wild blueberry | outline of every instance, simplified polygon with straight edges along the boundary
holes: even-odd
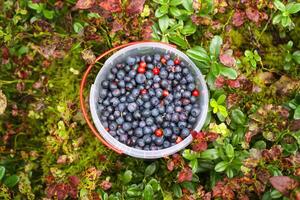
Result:
[[[123,124],[124,122],[124,118],[123,117],[119,117],[116,119],[116,123],[119,125]]]
[[[184,67],[183,69],[182,67],[182,72],[184,75],[188,75],[190,73],[188,68]]]
[[[149,55],[145,57],[145,61],[148,63],[151,63],[152,61],[152,56]]]
[[[133,121],[132,124],[132,128],[134,128],[134,129],[138,127],[139,126],[139,122],[137,121]]]
[[[141,111],[137,110],[133,113],[133,117],[137,120],[141,118],[142,117],[140,112]]]
[[[112,74],[116,74],[118,71],[118,69],[114,67],[112,68],[110,69],[112,70],[110,70]]]
[[[149,71],[148,70],[145,74],[146,78],[148,79],[152,79],[153,75],[153,73]]]
[[[106,89],[109,87],[109,81],[107,80],[105,80],[101,82],[101,86]]]
[[[171,120],[174,122],[178,122],[179,120],[179,115],[176,113],[175,112],[172,116]]]
[[[104,97],[105,99],[108,93],[108,90],[106,89],[102,89],[101,91],[100,89],[99,96],[104,99]]]
[[[170,145],[171,145],[169,141],[165,140],[163,143],[163,147],[166,148],[170,147]]]
[[[182,137],[180,138],[185,138],[189,136],[190,132],[187,128],[183,128],[180,135]]]
[[[115,116],[113,115],[109,115],[108,119],[112,121],[116,120],[115,119]]]
[[[177,135],[181,134],[180,133],[180,129],[177,127],[173,127],[172,129],[173,133],[175,133]]]
[[[113,122],[112,121],[109,125],[109,129],[112,130],[116,130],[117,128],[117,123]]]
[[[167,63],[168,66],[173,66],[174,65],[174,61],[172,60],[168,60]]]
[[[141,84],[145,82],[146,80],[146,76],[143,74],[139,74],[135,76],[137,77],[135,79],[137,83]]]
[[[135,102],[131,102],[133,103],[129,103],[127,107],[127,108],[129,112],[133,112],[137,110],[138,106]]]
[[[126,62],[128,65],[134,65],[136,61],[136,59],[132,57],[127,57]]]
[[[194,82],[194,77],[190,74],[189,73],[186,77],[187,82],[190,82],[188,83]]]
[[[178,82],[179,81],[182,79],[182,75],[179,73],[175,73],[175,78]]]
[[[158,83],[154,83],[153,86],[153,88],[158,89],[156,88],[160,88],[160,84]]]
[[[145,117],[145,118],[150,116],[151,115],[151,111],[148,109],[146,109],[142,111],[142,116]]]
[[[168,72],[165,70],[160,70],[160,75],[159,73],[160,78],[165,79],[168,77]]]
[[[162,145],[164,141],[164,137],[156,137],[154,141],[156,145],[160,146],[161,145]]]
[[[180,85],[181,83],[184,87],[185,84],[187,84],[187,80],[184,78],[183,77],[180,81]]]
[[[200,112],[201,112],[199,108],[197,107],[193,107],[191,111],[191,115],[194,117],[195,117],[199,116]]]
[[[107,75],[107,79],[110,80],[114,80],[115,79],[115,75],[114,75],[110,73]]]
[[[142,106],[144,103],[144,101],[140,98],[139,97],[136,101],[139,106]]]
[[[171,58],[170,54],[164,54],[163,57],[167,60],[169,60]]]
[[[176,106],[175,108],[175,112],[182,112],[182,110],[183,110],[181,106]]]
[[[154,67],[154,65],[150,63],[147,64],[147,69],[148,69],[152,70]]]
[[[121,95],[121,91],[119,89],[115,89],[112,91],[112,95],[115,97],[117,97]]]
[[[163,88],[167,88],[169,84],[170,83],[166,80],[164,78],[161,82],[162,89]]]
[[[127,65],[126,65],[124,69],[126,71],[124,72],[129,72],[131,70],[131,66]]]
[[[143,139],[139,139],[138,138],[137,143],[139,147],[144,147],[145,145],[145,143]]]
[[[183,93],[183,97],[188,98],[192,97],[191,96],[191,92],[189,91],[184,91]]]
[[[134,121],[133,120],[133,115],[130,113],[129,113],[125,116],[125,120],[128,122]]]
[[[146,121],[146,125],[150,126],[153,125],[154,122],[154,118],[150,117],[148,117],[147,119],[146,117],[145,123]]]
[[[164,136],[166,137],[170,137],[172,134],[172,130],[169,128],[165,128],[164,131]]]
[[[119,105],[118,103],[117,109],[121,112],[123,112],[126,108],[126,107],[125,103],[120,103]]]
[[[179,121],[178,124],[178,126],[180,129],[184,129],[187,125],[188,124],[184,121]]]
[[[109,99],[105,99],[103,102],[103,105],[106,106],[110,105],[110,100]]]
[[[143,129],[140,127],[136,128],[134,131],[134,135],[139,138],[143,136]]]
[[[117,97],[113,97],[110,101],[110,102],[115,108],[119,103],[119,99]]]
[[[160,124],[164,122],[164,121],[163,117],[159,115],[159,116],[156,117],[155,120],[157,124]]]
[[[180,113],[179,116],[179,120],[184,121],[188,120],[187,119],[187,114],[185,113]]]
[[[185,106],[190,104],[191,103],[190,99],[186,98],[183,98],[181,102],[183,106],[184,105]]]
[[[182,70],[181,66],[177,65],[175,67],[175,72],[181,72]]]
[[[190,83],[187,85],[187,89],[190,91],[193,91],[195,88],[195,84],[194,83]]]
[[[127,140],[128,139],[128,135],[126,134],[122,135],[119,136],[119,141],[123,143],[125,143]]]
[[[144,121],[140,121],[139,123],[139,127],[141,127],[142,128],[146,126],[146,122]]]
[[[132,128],[131,123],[127,122],[125,122],[122,124],[122,128],[124,131],[128,131]],[[127,117],[127,116],[126,115],[126,117]]]
[[[198,99],[194,96],[190,97],[190,99],[191,103],[195,103],[197,100]]]
[[[128,82],[125,84],[126,90],[130,90],[133,89],[133,84],[130,82]]]
[[[159,110],[157,108],[153,108],[155,109],[152,109],[151,114],[153,117],[157,117],[159,114]]]
[[[111,130],[108,132],[112,135],[110,136],[114,136],[113,137],[117,135],[116,131]]]
[[[118,74],[116,75],[119,80],[122,80],[125,76],[125,71],[124,70],[120,70],[116,73]]]
[[[135,77],[137,72],[135,70],[131,70],[130,72],[129,70],[128,76],[132,79]]]
[[[170,74],[169,72],[168,78],[169,80],[173,80],[175,77],[175,75],[172,71]]]
[[[188,120],[190,124],[191,123],[195,123],[197,119],[198,118],[196,118],[192,116],[190,116]]]
[[[161,105],[160,106],[159,104],[158,109],[160,113],[160,114],[164,114],[165,112],[165,106]]]
[[[156,90],[155,88],[155,92],[157,97],[161,97],[162,95],[163,90],[161,88],[157,88]]]
[[[134,130],[130,130],[126,133],[131,136],[132,136],[134,132],[132,131]]]
[[[157,54],[154,55],[154,60],[159,61],[160,61],[161,57],[161,55]]]
[[[154,98],[150,98],[152,99],[150,100],[152,105],[154,106],[158,105],[160,101],[159,100],[157,97],[152,97]]]
[[[152,129],[150,127],[146,126],[143,128],[144,135],[145,134],[151,134],[152,133]]]
[[[136,98],[132,95],[127,96],[127,99],[126,99],[128,103],[130,103],[135,102]]]

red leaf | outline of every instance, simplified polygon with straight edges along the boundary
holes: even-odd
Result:
[[[223,54],[219,56],[219,58],[222,64],[224,64],[226,66],[232,67],[234,66],[236,61],[235,60],[233,57],[227,54]]]
[[[206,141],[200,141],[202,142],[197,142],[192,145],[192,147],[193,151],[200,152],[205,151],[207,149],[207,145],[208,146]]]
[[[213,132],[208,132],[205,136],[208,142],[209,141],[211,142],[214,141],[218,138],[219,135],[217,133]]]
[[[232,18],[232,24],[237,27],[239,27],[243,25],[245,18],[245,13],[241,11],[239,11],[239,10],[235,12]]]
[[[191,181],[192,179],[192,170],[188,167],[186,167],[180,171],[178,175],[178,183],[180,183],[186,181]]]
[[[249,20],[250,20],[257,23],[258,21],[259,23],[260,14],[258,10],[251,7],[248,7],[246,10],[246,14]]]
[[[113,13],[117,12],[121,12],[122,10],[121,5],[121,1],[119,0],[105,0],[103,1],[98,5],[102,8],[107,11],[109,11]]]
[[[288,195],[289,190],[293,190],[294,188],[298,186],[298,182],[291,178],[287,176],[274,176],[274,177],[269,178],[270,182],[274,188],[285,195]]]
[[[226,81],[229,87],[232,88],[239,88],[241,85],[238,79],[234,80],[228,80]]]
[[[112,187],[112,183],[108,182],[110,181],[104,180],[103,180],[100,185],[100,187],[104,190],[108,190]]]
[[[218,88],[222,88],[224,85],[225,84],[225,80],[223,76],[218,76],[215,81],[215,86]]]
[[[173,171],[174,169],[175,164],[173,160],[169,160],[167,163],[167,168],[169,171]]]
[[[129,2],[126,9],[127,14],[132,15],[138,14],[142,12],[145,1],[146,0],[129,0]]]
[[[123,23],[122,22],[118,20],[114,20],[113,25],[112,23],[112,28],[111,32],[114,33],[123,29]]]
[[[147,21],[143,24],[142,29],[142,38],[145,40],[150,40],[152,37],[152,28],[153,22],[149,20],[150,21]]]
[[[72,187],[77,187],[79,185],[80,181],[80,179],[76,176],[69,176],[69,182]]]
[[[76,8],[81,9],[88,9],[92,7],[95,3],[95,0],[78,0],[75,6]]]

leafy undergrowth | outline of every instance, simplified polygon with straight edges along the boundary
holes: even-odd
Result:
[[[245,0],[241,1],[223,0],[156,0],[152,1],[138,0],[123,1],[113,0],[24,1],[5,0],[0,2],[0,45],[1,49],[0,88],[0,199],[165,199],[206,199],[300,199],[300,156],[299,152],[300,138],[300,36],[300,19],[299,15],[300,5],[297,1],[285,1]],[[207,120],[202,132],[193,132],[194,141],[188,148],[171,156],[153,161],[145,161],[117,154],[103,146],[92,134],[85,121],[79,107],[79,86],[82,75],[88,64],[93,63],[97,55],[115,46],[137,40],[159,40],[172,43],[187,54],[197,65],[205,76],[210,90],[210,107]],[[103,63],[97,63],[89,80],[90,84]],[[88,86],[84,94],[88,96]]]

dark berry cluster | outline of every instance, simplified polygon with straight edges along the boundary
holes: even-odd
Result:
[[[112,67],[105,80],[101,82],[101,89],[99,92],[98,108],[101,122],[108,132],[117,140],[127,145],[138,149],[149,150],[156,150],[170,147],[180,142],[188,136],[200,113],[200,107],[198,103],[199,93],[197,89],[195,80],[191,72],[184,62],[177,58],[173,58],[168,54],[161,55],[157,54],[154,55],[128,57],[124,63],[119,63]]]

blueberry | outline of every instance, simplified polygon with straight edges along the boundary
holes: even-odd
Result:
[[[182,72],[184,75],[188,75],[190,73],[188,68],[184,67],[186,68],[182,68]],[[181,63],[183,63],[182,61]]]
[[[175,67],[175,72],[181,72],[182,70],[181,66],[177,65]]]
[[[197,119],[197,118],[190,116],[188,120],[190,124],[191,123],[195,123]]]
[[[191,103],[190,99],[186,98],[183,98],[181,102],[183,106],[184,105],[185,106],[190,104]]]
[[[175,75],[172,71],[170,74],[169,72],[168,78],[169,80],[173,80],[175,77]]]
[[[142,117],[140,112],[141,111],[137,110],[133,113],[133,118],[135,118],[137,120],[141,118]]]
[[[194,82],[194,77],[190,74],[189,73],[186,77],[187,82],[190,82],[188,83]]]
[[[144,134],[151,134],[152,132],[152,131],[151,127],[145,126],[143,129]]]
[[[115,108],[119,103],[119,99],[117,97],[113,97],[110,101],[110,102]]]
[[[163,58],[164,57],[167,61],[168,60],[171,58],[170,54],[164,54]]]
[[[168,66],[173,66],[174,65],[174,61],[172,60],[168,60],[167,63]]]
[[[126,143],[128,139],[128,135],[126,134],[122,135],[119,136],[119,141],[123,143]]]
[[[115,75],[114,75],[110,73],[107,75],[107,79],[112,81],[113,80],[115,79]]]
[[[183,110],[181,106],[176,106],[175,108],[175,112],[182,112],[182,110]]]
[[[150,110],[148,109],[146,109],[142,111],[142,116],[145,117],[149,117],[151,114]]]
[[[144,140],[146,144],[150,144],[152,141],[152,139],[150,135],[146,135],[143,137],[143,141]]]
[[[182,75],[179,73],[175,73],[175,78],[178,82],[179,81],[182,79]]]
[[[165,128],[164,131],[164,136],[166,137],[170,137],[172,134],[172,130],[169,128]]]
[[[158,108],[160,114],[164,114],[165,112],[165,106],[161,105],[159,105]]]
[[[159,110],[157,108],[153,108],[155,109],[152,109],[151,114],[153,117],[157,117],[159,114]]]
[[[182,139],[183,137],[183,139],[189,136],[190,132],[187,128],[185,128],[183,129],[182,130],[180,135]]]
[[[107,117],[111,114],[107,111],[105,111],[104,113],[103,111],[103,116],[106,117]]]
[[[163,123],[164,121],[163,117],[161,116],[157,116],[155,119],[156,123],[159,124]]]
[[[145,94],[142,96],[142,100],[145,101],[149,101],[150,97],[149,94]]]
[[[116,73],[118,74],[116,75],[119,80],[122,80],[125,76],[125,71],[124,70],[120,70]]]
[[[133,115],[130,113],[129,113],[125,116],[125,120],[129,122],[133,121]]]
[[[160,84],[158,83],[154,83],[153,86],[153,88],[157,89],[160,88]]]
[[[166,97],[165,98],[166,100],[171,101],[175,98],[174,97],[172,94],[170,94]]]
[[[126,93],[126,89],[125,88],[121,88],[120,90],[122,95],[124,95]],[[120,100],[122,103],[121,99],[123,98],[124,99],[123,102],[127,99],[125,98],[127,97],[123,96],[120,98]]]
[[[180,129],[184,129],[187,125],[188,124],[184,121],[180,121],[179,123],[178,121],[178,126]]]
[[[117,135],[116,131],[110,130],[109,132],[111,136],[115,137]]]
[[[106,89],[109,87],[109,81],[107,80],[105,80],[101,82],[101,86]]]
[[[163,147],[166,148],[170,147],[171,145],[169,141],[165,140],[163,143]]]
[[[150,100],[152,105],[155,106],[159,104],[160,102],[158,98],[156,97],[152,97],[154,98],[150,98],[152,99]]]
[[[125,86],[127,90],[129,90],[133,89],[133,84],[130,82],[128,82],[128,84],[127,82]]]
[[[115,97],[117,97],[121,95],[121,91],[119,89],[115,89],[112,91],[112,95]]]
[[[139,127],[141,127],[142,128],[146,126],[146,122],[144,121],[140,121],[139,123]]]
[[[109,115],[108,119],[112,121],[116,120],[115,119],[114,115]]]
[[[133,79],[128,76],[125,76],[124,79],[125,82],[129,82]]]
[[[126,122],[122,124],[122,128],[124,131],[128,131],[132,128],[131,123],[127,122]]]
[[[151,87],[148,91],[149,95],[151,96],[155,96],[156,94],[155,90],[152,88]]]
[[[154,131],[158,128],[157,127],[155,124],[151,126],[151,128],[152,132],[156,132]]]
[[[143,74],[139,74],[135,76],[137,77],[135,79],[137,83],[141,84],[145,82],[146,80],[146,76]]]
[[[152,61],[152,57],[149,55],[145,57],[145,61],[148,63],[151,63]]]
[[[118,83],[118,86],[121,88],[125,88],[125,81],[124,80],[120,80]]]
[[[149,71],[148,70],[145,74],[146,78],[148,79],[152,79],[153,75],[153,73]]]
[[[117,124],[115,122],[111,122],[109,125],[109,129],[112,130],[116,130],[117,128]]]
[[[162,79],[166,79],[168,76],[169,75],[167,71],[165,70],[160,70],[160,74],[159,75]]]
[[[114,67],[110,69],[110,70],[112,74],[116,74],[118,71],[118,69]]]
[[[143,104],[144,108],[149,109],[150,109],[152,105],[151,104],[148,100],[147,102],[145,102],[144,106]]]
[[[145,123],[146,121],[146,125],[150,126],[153,125],[154,122],[154,118],[150,117],[148,117],[147,119],[146,117]]]
[[[132,131],[134,130],[130,130],[126,133],[130,136],[132,136],[134,132]]]
[[[130,103],[135,102],[136,98],[132,95],[127,96],[127,99],[126,99],[128,103]]]
[[[189,91],[184,91],[183,93],[183,97],[188,98],[192,97],[191,96],[191,92]]]
[[[136,59],[136,63],[139,63],[141,60],[140,56],[136,56],[135,59]]]
[[[158,147],[155,145],[151,145],[150,148],[151,152],[152,151],[158,150]]]
[[[169,113],[173,113],[174,111],[174,107],[170,105],[169,104],[166,108],[166,112]]]
[[[131,140],[132,145],[135,145],[137,141],[138,138],[134,136],[133,137],[132,135]]]
[[[150,150],[150,146],[149,145],[145,145],[143,149],[146,151],[149,151]]]
[[[139,138],[143,136],[143,129],[139,127],[134,130],[134,135]]]
[[[147,69],[148,69],[152,70],[154,67],[154,65],[150,63],[147,64]]]
[[[103,89],[99,91],[99,97],[104,98],[102,99],[106,98],[107,94],[108,94],[108,90],[107,89]]]
[[[172,135],[170,140],[173,142],[175,142],[177,138],[177,135],[173,134],[175,135]]]
[[[136,61],[136,59],[132,57],[127,57],[126,62],[128,65],[134,65]]]
[[[144,147],[145,145],[145,143],[143,139],[139,139],[138,138],[137,143],[139,147]]]
[[[111,92],[109,92],[107,96],[109,98],[111,98],[113,96]]]
[[[196,87],[194,83],[190,83],[187,85],[187,89],[190,91],[193,91],[195,88]]]
[[[170,121],[171,121],[172,115],[171,113],[167,113],[165,116],[165,120]],[[173,111],[172,110],[172,112],[173,112]]]
[[[190,99],[191,103],[195,103],[197,100],[198,99],[194,96],[190,97]]]
[[[138,97],[140,92],[140,90],[136,88],[134,88],[131,93],[132,96],[134,97]]]
[[[179,115],[176,113],[175,112],[172,116],[171,120],[174,122],[178,122],[179,120]]]
[[[159,54],[155,54],[154,56],[154,60],[159,61],[160,61],[161,57]]]
[[[133,102],[134,103],[129,103],[127,107],[127,108],[129,112],[133,112],[137,110],[138,106],[137,103]]]
[[[156,145],[160,146],[161,145],[162,145],[164,141],[164,137],[156,137],[154,141]]]
[[[194,107],[193,109],[192,107],[191,114],[194,118],[195,117],[199,116],[200,112],[200,109],[198,107]]]
[[[183,77],[180,81],[180,85],[181,83],[184,87],[185,84],[187,84],[187,80],[184,78]]]
[[[112,113],[114,110],[115,109],[111,106],[109,106],[105,109],[110,113]]]
[[[163,79],[160,84],[161,84],[162,88],[166,89],[168,87],[169,83],[166,79]]]
[[[116,119],[116,123],[119,125],[123,124],[124,122],[124,118],[123,117],[119,117]]]
[[[129,70],[128,76],[132,79],[136,76],[137,72],[135,70],[131,70],[130,72]]]
[[[154,75],[153,80],[154,83],[158,83],[162,80],[161,79],[158,75]]]
[[[145,103],[144,102],[142,99],[138,98],[137,101],[136,101],[139,106],[141,106]]]
[[[173,127],[172,129],[173,133],[175,133],[177,135],[181,134],[180,133],[180,129],[177,127]]]
[[[183,113],[179,114],[179,120],[184,121],[188,120],[187,119],[187,114],[186,113]]]
[[[141,56],[141,61],[145,61],[146,55],[142,55],[144,56]]]
[[[180,99],[182,96],[180,92],[175,92],[174,95],[175,100],[176,99]]]
[[[126,105],[124,103],[120,103],[119,105],[118,103],[117,109],[121,112],[122,112],[126,109]]]
[[[138,127],[139,126],[139,122],[137,121],[133,121],[132,124],[132,128],[134,128],[134,129]]]

